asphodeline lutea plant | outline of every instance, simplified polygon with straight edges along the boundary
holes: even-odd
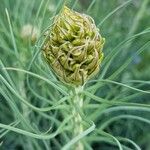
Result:
[[[83,88],[83,86],[86,82],[88,80],[98,73],[102,59],[103,59],[103,54],[102,50],[104,43],[105,39],[100,36],[99,30],[96,26],[94,21],[89,15],[79,13],[75,11],[69,9],[68,7],[64,6],[60,13],[55,16],[53,24],[51,28],[45,33],[46,37],[47,37],[43,47],[43,54],[48,64],[53,71],[59,79],[61,81],[67,85],[71,85],[75,90],[70,90],[70,94],[72,97],[72,102],[77,105],[82,109],[83,101],[80,93]],[[76,136],[82,132],[83,128],[81,123],[82,118],[74,107],[73,112],[74,118],[74,123],[76,127],[74,127],[74,136]],[[83,149],[83,145],[80,141],[76,146],[76,148]]]

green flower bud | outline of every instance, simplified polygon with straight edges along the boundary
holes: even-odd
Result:
[[[71,10],[65,6],[60,14],[55,17],[54,23],[51,29],[50,33],[46,31],[47,39],[43,48],[43,53],[48,63],[60,80],[66,83],[72,84],[77,86],[80,85],[84,84],[87,80],[94,76],[99,70],[100,67],[99,67],[103,57],[102,49],[104,44],[104,40],[99,33],[99,29],[96,26],[93,19],[90,16],[76,12]]]

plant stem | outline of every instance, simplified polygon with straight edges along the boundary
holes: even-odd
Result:
[[[83,87],[79,86],[81,87],[76,87],[74,88],[73,97],[73,103],[74,109],[73,107],[74,122],[74,128],[73,135],[74,137],[82,133],[83,131],[82,118],[79,112],[82,112],[83,103],[83,99],[81,95],[81,91],[83,90]],[[84,147],[81,141],[78,141],[78,142],[75,146],[74,150],[84,150]]]

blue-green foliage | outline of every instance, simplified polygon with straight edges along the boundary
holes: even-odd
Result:
[[[0,149],[5,150],[36,150],[58,150],[63,147],[65,149],[73,145],[77,140],[81,140],[86,150],[111,150],[124,149],[149,150],[150,146],[149,142],[150,136],[150,104],[149,100],[150,96],[150,49],[150,4],[149,0],[70,0],[65,2],[66,5],[80,12],[88,14],[93,17],[101,32],[102,36],[106,38],[106,43],[103,51],[105,56],[99,74],[93,79],[86,83],[85,88],[82,93],[84,101],[83,109],[80,113],[83,118],[83,122],[84,132],[78,136],[73,138],[72,134],[73,126],[71,110],[72,106],[69,102],[71,98],[68,94],[68,90],[55,76],[43,59],[41,52],[42,44],[45,38],[43,34],[52,24],[53,18],[61,9],[64,4],[64,0],[1,0],[0,9]],[[31,33],[26,37],[22,36],[22,29],[27,23],[37,28],[41,35],[37,35],[36,40],[32,39]]]

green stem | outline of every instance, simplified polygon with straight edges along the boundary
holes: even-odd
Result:
[[[74,122],[73,120],[74,124],[73,135],[74,137],[82,133],[83,131],[82,118],[79,112],[79,110],[81,110],[80,112],[82,112],[83,103],[83,99],[81,95],[81,93],[83,89],[83,87],[79,86],[81,87],[75,87],[73,93],[73,102],[72,100],[73,104],[73,108],[72,112],[74,116]],[[74,150],[84,150],[84,147],[82,142],[80,141],[78,141],[78,144],[77,142],[74,148]]]

